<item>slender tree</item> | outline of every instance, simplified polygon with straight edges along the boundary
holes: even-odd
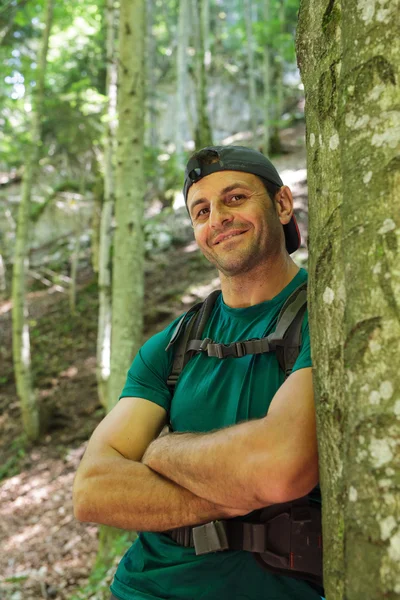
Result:
[[[104,174],[104,200],[102,205],[100,229],[99,268],[98,278],[99,296],[99,313],[97,343],[97,366],[96,370],[98,393],[101,404],[106,408],[109,406],[108,393],[108,382],[110,374],[111,352],[111,323],[112,319],[111,262],[112,228],[112,222],[115,200],[114,164],[117,99],[117,66],[115,45],[116,23],[117,14],[115,0],[108,0],[106,9],[107,51],[107,68],[106,83],[107,105],[107,127],[105,139],[103,168]]]
[[[177,121],[175,131],[175,145],[179,164],[183,166],[184,161],[183,154],[185,137],[187,137],[187,131],[188,127],[186,113],[186,96],[188,72],[187,65],[187,50],[189,35],[189,0],[180,0],[179,5],[178,30],[177,49],[177,86],[176,91]]]
[[[246,26],[247,67],[248,75],[249,97],[250,127],[252,135],[253,145],[257,145],[256,134],[257,136],[257,108],[256,85],[255,60],[255,54],[253,30],[253,5],[252,0],[244,0],[244,14]]]
[[[263,98],[264,112],[263,150],[266,155],[268,155],[270,151],[271,125],[271,116],[272,112],[271,110],[272,98],[271,87],[272,83],[271,62],[271,50],[268,41],[264,44],[263,59],[263,80],[264,94]],[[269,23],[270,17],[270,0],[263,0],[263,16],[265,23]]]
[[[320,462],[320,477],[323,499],[324,571],[327,600],[359,600],[367,598],[398,599],[400,592],[400,511],[398,488],[400,469],[400,416],[398,358],[400,331],[399,255],[400,203],[398,192],[399,150],[398,82],[399,78],[400,48],[397,43],[387,43],[387,39],[396,40],[400,24],[397,3],[383,5],[362,3],[353,0],[333,1],[329,5],[302,0],[298,30],[297,53],[306,95],[307,150],[309,167],[310,325],[314,366]]]
[[[197,120],[195,140],[195,144],[197,148],[204,147],[208,145],[212,145],[212,134],[207,109],[207,82],[205,60],[205,51],[204,40],[209,31],[205,31],[205,20],[204,16],[205,6],[205,0],[193,0],[194,35],[195,41],[196,76],[195,80],[196,86],[196,104]]]
[[[28,266],[29,220],[32,189],[40,156],[41,146],[41,125],[45,93],[45,79],[48,49],[53,13],[53,0],[47,0],[44,5],[45,23],[37,62],[36,83],[32,96],[32,110],[29,116],[31,125],[30,130],[30,139],[22,182],[22,194],[18,214],[12,282],[12,302],[13,356],[17,391],[20,401],[24,431],[31,440],[38,439],[40,432],[40,422],[39,409],[32,382],[29,329],[27,315],[25,283],[26,271]]]
[[[155,22],[156,9],[154,0],[147,0],[147,40],[146,45],[147,49],[146,70],[146,79],[149,91],[147,95],[148,109],[148,142],[151,148],[159,148],[159,129],[157,126],[157,108],[156,104],[157,98],[157,74],[156,70],[157,50],[157,39],[153,32],[153,26]]]
[[[117,401],[119,394],[125,380],[127,370],[142,341],[143,317],[143,271],[144,251],[143,226],[144,171],[143,162],[144,140],[144,61],[145,5],[144,0],[122,0],[120,4],[118,98],[118,119],[116,164],[116,197],[115,216],[116,226],[114,242],[112,302],[112,330],[110,383],[108,404],[110,409]]]

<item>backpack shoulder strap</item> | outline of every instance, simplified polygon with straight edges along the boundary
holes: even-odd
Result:
[[[307,282],[304,282],[292,293],[286,301],[279,314],[276,329],[268,338],[271,349],[275,351],[279,364],[285,374],[285,378],[289,377],[299,353],[301,344],[301,331],[303,318],[307,308]]]
[[[188,350],[189,341],[194,338],[199,339],[202,335],[206,324],[215,304],[217,298],[221,292],[220,290],[215,290],[202,302],[195,305],[182,317],[177,326],[166,349],[167,350],[174,344],[176,344],[172,369],[167,380],[167,384],[173,394],[178,379],[184,367],[195,352]]]

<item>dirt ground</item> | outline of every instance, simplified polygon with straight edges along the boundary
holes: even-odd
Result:
[[[38,444],[28,444],[22,432],[20,410],[13,379],[11,343],[11,307],[8,300],[0,304],[0,324],[2,339],[0,350],[0,523],[0,597],[4,600],[20,600],[102,598],[95,592],[77,592],[87,584],[98,546],[98,529],[96,525],[79,523],[73,518],[72,501],[72,486],[74,475],[91,433],[104,414],[97,397],[95,370],[96,362],[97,292],[96,277],[87,265],[80,272],[77,313],[71,317],[66,293],[49,289],[32,291],[29,295],[29,309],[32,344],[32,356],[35,384],[41,403],[48,411],[48,427]],[[163,328],[170,320],[217,287],[216,273],[190,244],[159,255],[146,265],[145,338]],[[302,171],[295,184],[296,210],[303,237],[307,234],[307,218],[305,176]],[[304,247],[299,253],[300,263],[307,259]],[[294,166],[292,157],[289,169],[304,169],[304,164]],[[110,578],[115,567],[108,573]]]

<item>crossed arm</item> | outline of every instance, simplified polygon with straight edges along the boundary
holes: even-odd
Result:
[[[318,461],[312,369],[306,368],[293,373],[278,390],[271,403],[268,413],[264,418],[246,422],[205,434],[174,433],[160,437],[151,443],[141,461],[153,470],[197,495],[210,501],[228,506],[260,508],[269,504],[288,501],[306,495],[318,482]]]
[[[303,496],[318,483],[318,467],[314,401],[311,368],[297,371],[290,376],[277,392],[265,417],[206,434],[172,434],[157,438],[165,423],[166,415],[165,410],[151,402],[138,398],[123,398],[95,430],[78,470],[74,484],[74,512],[78,520],[95,522],[138,531],[160,531],[185,525],[193,525],[219,518],[227,518],[245,514],[257,508]]]

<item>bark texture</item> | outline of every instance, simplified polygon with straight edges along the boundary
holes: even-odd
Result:
[[[145,5],[144,0],[123,0],[120,4],[118,98],[118,112],[115,221],[116,225],[114,244],[112,306],[111,370],[109,392],[109,409],[115,404],[125,381],[127,369],[142,343],[143,317],[143,266],[144,256],[143,223],[144,173],[143,159],[144,149],[144,59]]]
[[[25,281],[28,266],[29,226],[30,207],[32,188],[40,156],[41,142],[41,125],[45,92],[44,88],[48,49],[53,13],[53,0],[48,0],[45,4],[45,26],[38,58],[36,84],[32,100],[32,111],[29,116],[31,124],[30,137],[22,184],[22,194],[18,214],[12,284],[12,319],[13,357],[17,392],[20,400],[24,431],[30,440],[37,440],[40,434],[40,422],[39,409],[32,382],[29,327],[27,317]]]
[[[302,0],[297,41],[298,60],[306,92],[306,105],[309,199],[310,301],[310,325],[315,381],[320,459],[320,476],[323,498],[324,573],[327,600],[396,599],[400,597],[400,380],[398,370],[398,353],[400,334],[400,271],[399,267],[400,213],[399,183],[400,117],[398,95],[400,49],[395,40],[400,27],[398,1],[350,0],[318,2]]]
[[[209,34],[205,29],[205,22],[204,13],[206,0],[194,0],[194,17],[196,21],[194,29],[196,54],[195,58],[196,62],[196,82],[196,99],[197,121],[195,139],[196,150],[206,146],[212,145],[212,134],[207,109],[207,82],[205,60],[205,37]]]
[[[100,228],[99,269],[98,279],[99,295],[99,316],[97,340],[97,363],[96,371],[99,400],[104,407],[108,408],[108,382],[110,374],[111,350],[112,293],[111,288],[111,265],[112,223],[115,201],[114,161],[115,151],[115,138],[117,102],[117,70],[115,44],[115,32],[117,14],[114,0],[108,0],[106,12],[107,34],[107,75],[106,79],[107,101],[107,131],[104,150],[104,200],[102,206]]]
[[[253,22],[253,5],[252,0],[244,0],[247,45],[247,63],[249,94],[250,127],[252,134],[253,146],[257,146],[256,134],[257,136],[257,108],[256,85],[255,60],[254,51]]]
[[[268,156],[270,151],[271,125],[271,103],[272,99],[271,86],[272,77],[271,68],[271,53],[269,45],[265,44],[263,55],[263,78],[264,94],[263,98],[264,110],[263,148],[264,154]],[[263,5],[263,16],[266,23],[268,23],[270,18],[270,0],[264,0]]]
[[[176,152],[180,166],[184,169],[184,142],[187,136],[186,100],[187,78],[188,74],[187,65],[187,52],[189,25],[189,0],[180,0],[179,5],[178,30],[177,49],[177,90],[176,94],[177,120],[175,130],[175,140]]]

